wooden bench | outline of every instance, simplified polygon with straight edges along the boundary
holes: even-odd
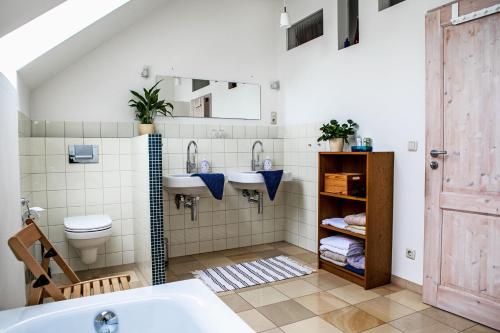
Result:
[[[49,297],[56,301],[64,300],[125,290],[129,289],[130,276],[126,275],[114,276],[101,278],[85,281],[81,281],[75,273],[60,255],[55,248],[35,223],[31,220],[27,220],[27,226],[9,239],[8,244],[18,260],[23,262],[35,278],[29,285],[27,300],[27,305],[34,305],[43,303],[44,299]],[[49,273],[49,266],[51,258],[59,266],[71,283],[67,285],[59,286],[54,283]],[[33,255],[30,249],[38,240],[43,248],[42,261],[38,262]]]

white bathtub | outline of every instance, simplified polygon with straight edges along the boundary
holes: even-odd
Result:
[[[0,332],[16,333],[20,332],[83,333],[94,333],[94,319],[97,314],[103,311],[109,310],[114,312],[118,318],[119,333],[164,333],[168,332],[177,333],[254,333],[242,320],[199,280],[194,279],[155,286],[136,289],[108,294],[15,309],[0,312]]]

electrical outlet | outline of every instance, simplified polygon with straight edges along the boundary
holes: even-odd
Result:
[[[416,251],[412,249],[408,249],[407,247],[406,252],[406,257],[412,260],[415,260],[416,255]]]
[[[277,112],[271,112],[271,124],[273,125],[277,125]]]

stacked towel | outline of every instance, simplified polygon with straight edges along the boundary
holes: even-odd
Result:
[[[330,218],[322,220],[322,224],[332,226],[340,229],[344,229],[353,232],[365,235],[366,233],[366,214],[364,213],[349,215],[344,218]]]
[[[343,218],[331,218],[327,219],[324,219],[321,224],[328,225],[341,229],[346,229],[346,228],[348,225]]]
[[[349,225],[362,226],[363,228],[366,224],[366,213],[362,212],[364,213],[349,215],[344,218],[345,222]]]
[[[364,241],[340,235],[335,235],[320,240],[320,257],[339,266],[345,267],[349,266],[359,270],[364,269]]]

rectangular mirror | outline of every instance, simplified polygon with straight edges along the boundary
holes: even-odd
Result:
[[[159,97],[174,105],[173,117],[214,118],[225,118],[259,120],[261,117],[261,108],[260,85],[250,83],[232,82],[213,80],[197,79],[167,76],[157,76],[156,81],[161,81],[158,86],[160,90]]]

